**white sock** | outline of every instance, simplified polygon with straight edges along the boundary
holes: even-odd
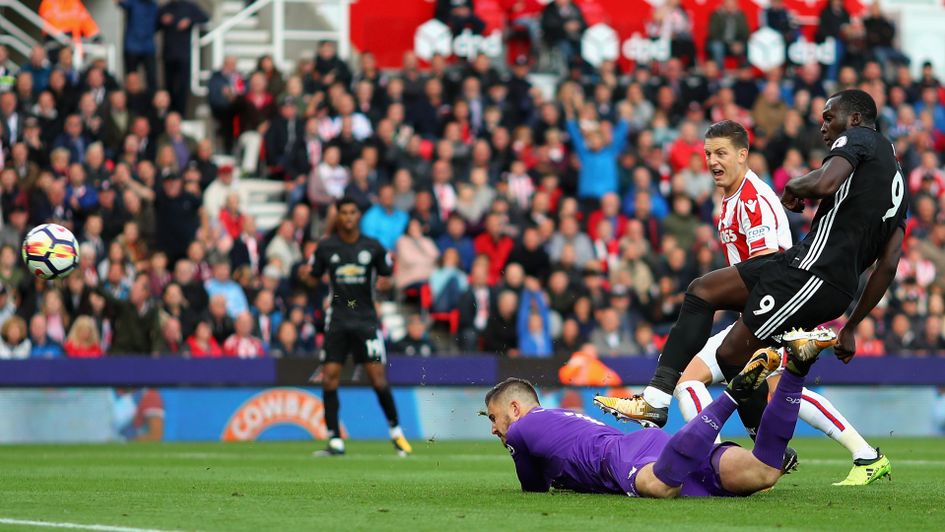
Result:
[[[713,400],[704,383],[700,381],[692,380],[679,383],[674,391],[674,396],[681,412],[686,422],[688,422],[692,419]],[[720,438],[717,434],[716,443],[722,443]]]
[[[342,451],[345,449],[345,445],[343,439],[337,437],[333,437],[329,439],[328,446],[335,450]]]
[[[391,439],[395,439],[397,438],[404,437],[404,433],[399,425],[393,427],[389,429],[390,437]]]
[[[872,459],[878,456],[874,448],[868,444],[843,415],[823,396],[804,387],[802,394],[802,401],[800,407],[799,417],[813,427],[823,432],[829,437],[842,445],[850,452],[854,459]]]
[[[712,397],[709,393],[705,385],[699,381],[692,380],[679,383],[674,391],[674,396],[681,412],[686,422],[690,421],[693,418],[712,401]]]
[[[642,395],[645,401],[654,407],[659,408],[665,408],[669,406],[672,400],[672,395],[657,389],[651,386],[647,386],[644,390]]]

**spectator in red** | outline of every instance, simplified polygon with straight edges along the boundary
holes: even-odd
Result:
[[[597,228],[600,221],[606,219],[610,221],[615,231],[614,239],[619,239],[623,237],[625,231],[627,218],[620,211],[620,197],[615,193],[608,193],[601,197],[600,204],[600,208],[594,211],[588,216],[587,227],[588,236],[593,240],[598,240]]]
[[[245,172],[256,173],[264,135],[268,129],[271,119],[276,113],[276,104],[273,95],[266,90],[268,83],[264,74],[257,72],[250,77],[247,92],[236,99],[234,106],[238,127],[239,144],[243,151],[241,167]]]
[[[195,358],[211,357],[216,358],[223,355],[223,351],[214,337],[209,322],[205,320],[200,320],[197,324],[193,334],[188,337],[185,343],[184,352]]]
[[[484,226],[485,231],[474,239],[474,247],[477,255],[485,255],[490,258],[489,273],[489,284],[494,285],[501,277],[509,256],[514,246],[513,240],[502,232],[506,221],[502,215],[495,213],[490,213],[486,218]]]
[[[688,167],[690,159],[693,154],[703,155],[704,148],[704,144],[698,133],[695,124],[687,121],[680,126],[679,137],[670,145],[668,159],[671,169],[674,174],[679,172]]]
[[[242,230],[245,216],[240,209],[240,199],[239,194],[235,192],[231,192],[227,197],[224,208],[220,210],[219,217],[219,222],[224,232],[234,239],[238,238]]]
[[[63,347],[68,358],[98,358],[104,355],[95,322],[91,317],[82,315],[76,318]]]
[[[266,355],[262,340],[252,335],[254,325],[252,316],[248,311],[239,314],[235,321],[235,332],[230,336],[226,340],[223,344],[223,354],[228,357],[251,358],[258,358]]]

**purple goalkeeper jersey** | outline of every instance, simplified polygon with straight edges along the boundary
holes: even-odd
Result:
[[[562,409],[548,409],[537,407],[510,425],[506,439],[507,447],[513,459],[523,491],[544,492],[553,487],[589,493],[612,493],[636,496],[635,477],[638,470],[647,464],[655,462],[670,439],[670,435],[659,429],[649,429],[626,433],[580,413]],[[730,495],[722,489],[714,469],[707,458],[706,463],[683,482],[682,496],[711,496]]]

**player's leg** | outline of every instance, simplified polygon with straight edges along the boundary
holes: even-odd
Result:
[[[730,325],[710,338],[685,369],[674,391],[674,396],[677,400],[681,412],[686,422],[690,420],[713,400],[705,385],[722,382],[724,378],[717,363],[716,352],[723,339],[732,326]]]
[[[342,328],[336,325],[332,325],[327,328],[321,354],[322,388],[322,396],[326,426],[329,440],[326,449],[317,451],[313,454],[318,457],[343,455],[345,451],[344,441],[341,437],[339,415],[340,405],[338,393],[343,366],[350,351],[348,333]]]
[[[599,407],[621,419],[632,420],[648,426],[663,426],[666,422],[673,393],[685,368],[710,337],[714,313],[718,310],[741,310],[748,298],[749,290],[736,267],[728,267],[708,273],[692,282],[687,290],[679,315],[660,356],[657,369],[642,395],[626,399],[602,397],[594,398]]]
[[[887,457],[879,452],[879,449],[872,446],[862,437],[856,429],[827,398],[805,387],[802,391],[799,418],[822,432],[848,450],[851,454],[854,464],[847,477],[833,485],[866,485],[891,473],[891,465]],[[776,375],[769,379],[769,388],[776,389],[781,375]]]
[[[742,349],[752,349],[756,350],[766,346],[767,342],[759,340],[745,324],[742,317],[738,319],[724,339],[716,352],[716,358],[719,369],[725,379],[729,380],[739,374],[747,359],[737,362],[729,363],[726,359],[736,359],[742,356]],[[767,404],[768,392],[768,383],[763,381],[753,393],[750,398],[740,402],[738,409],[739,416],[749,435],[754,438],[763,413]]]
[[[669,440],[652,467],[645,467],[638,473],[636,483],[637,490],[641,495],[664,498],[678,495],[687,477],[705,467],[707,462],[712,462],[716,449],[715,441],[723,425],[735,411],[739,401],[747,397],[767,375],[778,367],[780,359],[773,350],[760,350],[739,376],[731,381],[723,394],[703,409],[699,415],[687,424]],[[710,495],[709,491],[702,493],[694,489],[690,494]]]
[[[327,448],[316,452],[316,456],[330,456],[343,455],[345,451],[345,445],[341,436],[339,416],[340,404],[338,396],[338,391],[343,363],[334,361],[330,362],[325,361],[322,365],[322,396],[326,426],[329,440]]]
[[[402,457],[412,452],[412,448],[406,439],[400,426],[395,401],[387,379],[386,370],[386,351],[383,340],[378,330],[372,327],[361,336],[361,346],[355,350],[355,362],[361,364],[376,394],[379,403],[388,422],[391,439],[396,450]]]
[[[799,331],[784,335],[784,340],[787,346],[788,361],[777,388],[772,394],[770,403],[764,412],[750,458],[744,453],[726,453],[721,459],[719,472],[723,488],[734,493],[747,494],[773,486],[780,476],[785,449],[793,435],[800,409],[802,391],[807,373],[823,349],[832,346],[837,336],[831,331],[820,330],[812,332]]]

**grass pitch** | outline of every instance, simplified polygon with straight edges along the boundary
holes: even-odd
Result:
[[[23,525],[10,525],[9,519],[169,530],[566,530],[667,529],[692,530],[865,530],[870,529],[941,530],[945,521],[945,439],[876,439],[893,462],[893,479],[862,488],[842,488],[829,485],[845,476],[850,464],[845,451],[827,439],[800,439],[793,442],[801,457],[800,470],[782,480],[773,491],[743,499],[684,499],[660,501],[572,493],[526,494],[520,493],[511,460],[498,442],[415,442],[415,455],[407,459],[396,458],[388,442],[350,442],[344,458],[311,458],[315,443],[64,445],[0,447],[0,529],[32,529]]]

